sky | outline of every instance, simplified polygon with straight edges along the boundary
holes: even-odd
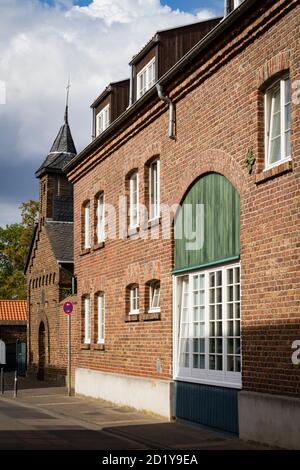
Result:
[[[69,109],[69,121],[74,141],[79,153],[91,140],[91,117],[90,104],[110,82],[128,78],[130,72],[128,64],[134,54],[140,50],[156,31],[202,20],[215,16],[222,16],[224,0],[51,0],[0,0],[0,226],[20,221],[19,206],[25,200],[38,198],[38,182],[34,174],[47,155],[59,129],[63,122],[67,81],[70,74],[71,82]]]

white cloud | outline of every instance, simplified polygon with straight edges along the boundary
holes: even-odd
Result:
[[[1,0],[0,35],[0,79],[6,82],[7,104],[0,107],[0,161],[11,159],[13,154],[15,159],[41,161],[48,151],[62,121],[67,77],[71,73],[70,122],[74,139],[78,149],[82,149],[90,140],[90,103],[110,81],[118,80],[129,76],[128,62],[132,57],[151,37],[158,30],[205,19],[214,13],[209,10],[198,11],[195,15],[174,10],[167,6],[162,6],[159,0],[95,0],[87,7],[73,6],[71,1],[58,1],[54,8],[34,0]]]

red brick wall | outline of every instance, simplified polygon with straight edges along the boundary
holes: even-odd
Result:
[[[177,141],[171,141],[167,136],[168,114],[164,104],[156,101],[141,114],[131,126],[124,128],[114,140],[108,139],[69,175],[75,184],[75,271],[78,277],[78,298],[88,293],[92,296],[100,289],[106,294],[106,338],[104,351],[95,350],[93,346],[78,353],[77,366],[119,373],[168,379],[172,378],[172,290],[173,244],[171,240],[108,240],[104,247],[81,256],[81,205],[87,199],[92,199],[99,190],[105,191],[105,200],[117,207],[119,195],[125,193],[125,177],[131,169],[138,168],[140,176],[140,202],[144,202],[144,185],[145,163],[154,155],[160,154],[161,166],[161,202],[167,204],[178,203],[195,179],[210,171],[219,172],[228,178],[241,194],[241,229],[243,389],[296,396],[300,391],[300,368],[291,364],[292,342],[300,337],[299,286],[299,217],[300,107],[292,103],[292,166],[281,168],[283,174],[263,173],[262,156],[262,110],[261,95],[262,77],[289,68],[291,81],[300,79],[299,39],[300,8],[296,1],[279,0],[263,3],[271,7],[257,14],[254,10],[222,40],[211,46],[210,51],[201,54],[196,68],[169,91],[177,106]],[[124,317],[126,285],[137,282],[142,289],[152,277],[161,281],[161,320],[126,322]],[[245,162],[247,153],[252,147],[257,160],[253,173],[249,175]],[[156,360],[161,360],[161,373],[156,370]],[[146,300],[142,296],[140,310]]]
[[[44,228],[42,226],[40,231],[38,231],[36,244],[32,254],[31,264],[27,274],[28,292],[29,314],[29,338],[28,336],[29,373],[36,374],[39,362],[39,329],[41,322],[44,322],[46,334],[46,370],[45,379],[63,381],[66,373],[66,364],[67,358],[65,353],[61,349],[61,343],[66,342],[65,330],[61,328],[60,315],[60,276],[58,264],[54,256]]]

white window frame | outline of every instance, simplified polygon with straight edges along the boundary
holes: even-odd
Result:
[[[105,205],[104,194],[102,191],[97,197],[97,242],[102,244],[105,240]]]
[[[97,340],[98,344],[104,344],[105,342],[105,296],[103,292],[101,292],[97,294],[97,309],[98,327],[97,336],[98,336]]]
[[[283,162],[291,160],[291,154],[286,156],[286,141],[285,136],[286,132],[291,132],[291,128],[286,129],[285,114],[285,105],[291,105],[291,98],[289,103],[285,103],[285,88],[290,80],[288,76],[285,76],[272,84],[266,91],[264,96],[265,124],[265,170],[275,167],[279,165]],[[280,91],[280,112],[281,116],[280,123],[280,142],[281,140],[280,159],[273,163],[269,162],[270,158],[271,142],[271,134],[273,126],[273,107],[274,103],[272,98],[274,94],[274,92],[279,89]]]
[[[90,344],[91,342],[91,300],[89,295],[85,295],[84,298],[83,302],[84,306],[84,343],[86,344]]]
[[[138,171],[136,171],[130,176],[129,181],[129,228],[137,228],[139,225],[139,175]],[[136,191],[133,191],[134,184],[134,180],[136,177]]]
[[[155,220],[160,218],[160,160],[161,159],[157,158],[150,164],[149,169],[149,221]],[[154,170],[154,166],[156,166],[156,179],[154,182],[154,188],[152,188],[152,183]]]
[[[151,281],[149,287],[149,308],[148,313],[155,313],[160,312],[160,282],[158,281]],[[153,307],[152,302],[153,304],[154,294],[154,290],[157,289],[158,287],[158,300],[159,306],[157,307]]]
[[[87,202],[84,206],[84,248],[87,249],[91,248],[91,228],[90,209],[90,202]]]
[[[137,75],[137,99],[138,99],[144,95],[155,83],[156,79],[155,74],[156,76],[155,65],[155,57],[149,61]],[[143,84],[141,84],[141,81],[143,81]]]
[[[173,339],[173,376],[174,380],[196,383],[201,383],[210,385],[227,387],[240,389],[242,386],[242,376],[241,372],[237,372],[227,371],[225,366],[227,357],[227,339],[228,335],[227,326],[230,319],[228,316],[228,307],[226,274],[226,270],[231,269],[240,268],[240,262],[235,264],[189,272],[181,275],[173,276],[173,330],[174,334]],[[222,300],[223,317],[222,324],[222,340],[223,370],[209,370],[209,326],[210,322],[209,311],[209,274],[220,270],[222,271],[222,291],[223,295]],[[205,304],[205,369],[197,369],[193,368],[192,360],[193,352],[193,319],[192,315],[193,309],[192,283],[193,277],[203,273],[205,277]],[[189,367],[179,367],[179,352],[180,343],[179,339],[180,329],[178,308],[180,303],[178,296],[178,280],[186,277],[188,278],[188,317],[189,315],[188,331]],[[241,368],[242,366],[242,350],[241,333],[240,335],[240,348]],[[241,295],[239,303],[241,307]],[[240,325],[241,323],[241,314],[240,316]]]
[[[130,299],[130,305],[129,314],[131,315],[135,315],[139,314],[139,286],[135,285],[131,287],[130,288],[130,293],[129,291]]]
[[[101,134],[106,129],[107,129],[110,124],[110,118],[109,114],[110,110],[110,106],[108,103],[96,116],[96,134],[97,136]]]

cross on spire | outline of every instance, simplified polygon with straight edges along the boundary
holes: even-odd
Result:
[[[66,99],[66,104],[64,120],[67,125],[68,123],[68,108],[69,94],[69,90],[71,86],[70,83],[70,76],[69,74],[68,83],[66,89],[67,90]]]

